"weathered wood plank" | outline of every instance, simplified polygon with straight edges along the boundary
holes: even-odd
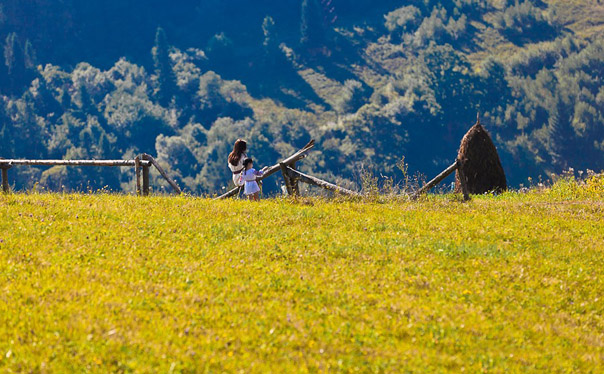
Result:
[[[242,187],[235,187],[224,194],[215,198],[214,200],[218,200],[230,198],[238,195],[241,191]]]
[[[30,166],[83,166],[116,167],[131,167],[135,166],[135,160],[33,160],[11,159],[0,159],[0,167],[9,166],[25,165]],[[150,161],[141,160],[140,162],[142,166],[150,166]]]
[[[141,178],[141,173],[140,156],[135,157],[135,164],[136,184],[136,192],[139,197],[142,193]]]
[[[169,178],[169,177],[162,167],[161,167],[153,157],[147,154],[143,154],[143,159],[149,160],[154,167],[158,170],[160,174],[170,185],[173,189],[175,193],[180,194],[182,193],[182,191],[175,181]]]
[[[315,145],[315,141],[311,140],[306,146],[291,156],[282,161],[281,162],[266,169],[263,176],[257,179],[262,180],[267,178],[272,175],[280,171],[280,163],[290,166],[291,164],[301,160],[305,158],[307,154]]]
[[[280,162],[288,166],[292,164],[305,158],[308,152],[313,148],[315,144],[315,140],[311,140],[307,145],[292,155]],[[281,170],[280,163],[279,163],[266,169],[262,177],[257,178],[257,180],[263,180],[276,173]],[[226,193],[222,195],[214,199],[219,200],[229,198],[238,195],[241,187],[235,187]]]
[[[135,167],[137,183],[137,194],[149,195],[149,167],[154,165],[159,172],[168,182],[175,192],[179,194],[182,192],[178,185],[174,181],[170,179],[165,171],[156,161],[152,156],[145,154],[141,157],[137,157],[133,160],[36,160],[14,159],[0,159],[0,168],[4,170],[14,166],[22,165],[27,166],[80,166],[103,167]],[[142,186],[140,180],[141,172],[142,167]]]
[[[298,178],[290,178],[290,182],[292,186],[293,194],[296,196],[301,196],[299,182]],[[290,166],[293,170],[297,170],[296,165],[296,163],[295,162],[290,165]]]
[[[150,192],[149,174],[150,168],[149,166],[143,166],[142,172],[143,176],[143,183],[142,192],[143,196],[149,196]]]
[[[280,166],[284,180],[288,195],[289,196],[294,196],[294,191],[292,187],[291,179],[289,176],[286,165],[280,162]]]
[[[289,167],[287,168],[290,178],[294,178],[298,179],[302,182],[313,185],[338,193],[349,196],[360,196],[360,194],[356,192],[347,189],[325,181],[320,179],[300,172]]]
[[[10,187],[8,179],[8,168],[3,168],[1,169],[2,183],[2,188],[4,193],[9,193],[10,191]]]

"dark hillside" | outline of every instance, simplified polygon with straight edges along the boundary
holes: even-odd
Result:
[[[578,170],[604,168],[604,92],[601,88],[604,70],[604,6],[595,1],[427,0],[394,1],[296,0],[281,1],[207,0],[170,2],[155,0],[56,1],[46,0],[4,0],[0,2],[0,39],[4,45],[0,68],[0,157],[123,158],[142,152],[155,153],[179,182],[191,191],[212,193],[221,190],[230,179],[224,160],[234,139],[247,137],[260,164],[271,163],[313,137],[318,140],[318,151],[304,164],[308,171],[348,184],[358,183],[360,168],[372,169],[383,175],[399,177],[396,164],[404,155],[411,172],[437,173],[455,158],[460,141],[479,113],[498,148],[512,187],[533,178],[572,167]],[[80,188],[84,186],[117,188],[130,185],[131,173],[55,169],[45,170],[11,170],[21,188],[39,181],[50,187]],[[277,186],[269,185],[267,191],[276,191]]]

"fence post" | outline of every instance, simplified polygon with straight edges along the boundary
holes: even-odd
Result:
[[[293,194],[296,196],[300,196],[299,178],[295,178],[295,177],[290,179],[290,183],[293,191]],[[291,166],[291,167],[293,170],[297,170],[296,167],[296,163],[294,162]]]
[[[140,156],[135,157],[135,164],[136,184],[136,192],[139,197],[142,193],[141,188],[141,173]]]
[[[148,196],[150,191],[149,175],[150,167],[145,165],[143,165],[142,172],[143,177],[143,181],[142,192],[143,196]]]
[[[3,167],[2,169],[1,167],[2,183],[2,188],[4,193],[8,193],[10,192],[10,188],[8,180],[8,168]]]
[[[143,186],[142,188],[143,192],[143,196],[149,196],[150,192],[150,185],[149,176],[151,163],[147,162],[142,168],[143,180]],[[142,159],[146,161],[150,161],[150,156],[145,153],[141,156]]]
[[[287,167],[284,163],[279,163],[281,169],[288,195],[288,196],[292,196],[294,195],[294,191],[292,187],[292,180],[289,176],[287,171]]]

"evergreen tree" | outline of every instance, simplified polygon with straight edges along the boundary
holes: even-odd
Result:
[[[93,102],[89,93],[86,87],[83,84],[79,86],[78,91],[79,107],[84,114],[93,114],[90,112],[92,112],[94,108]]]
[[[110,158],[112,154],[112,147],[107,136],[105,132],[102,132],[99,140],[97,148],[98,148],[98,156],[101,158]]]
[[[3,28],[6,22],[6,17],[4,9],[4,5],[2,4],[0,4],[0,30]]]
[[[233,57],[237,52],[231,39],[223,32],[222,32],[215,35],[209,40],[206,48],[207,56],[209,59],[212,68],[217,72],[232,71],[234,67],[234,59]]]
[[[550,144],[548,150],[554,163],[563,168],[567,167],[567,160],[572,159],[572,155],[576,152],[576,148],[573,146],[576,142],[576,135],[571,123],[572,119],[571,108],[559,94],[555,97],[556,102],[555,106],[548,114],[548,139]]]
[[[481,69],[481,73],[478,78],[475,89],[477,90],[476,95],[479,101],[477,106],[481,111],[494,110],[499,106],[505,106],[511,95],[511,91],[507,81],[505,67],[498,61],[493,58],[487,58],[482,64]]]
[[[265,52],[269,53],[276,48],[277,42],[275,36],[275,24],[274,19],[270,16],[266,16],[263,21],[262,28],[264,36],[264,40],[263,45],[265,49]]]
[[[172,63],[169,54],[170,47],[169,47],[165,31],[161,27],[157,29],[156,36],[155,45],[152,51],[157,82],[156,97],[157,101],[163,106],[168,106],[176,93],[176,78],[172,67]]]
[[[0,95],[8,93],[6,89],[7,89],[9,83],[8,70],[6,65],[4,59],[0,59]]]
[[[24,59],[25,67],[29,69],[35,69],[36,63],[37,65],[37,60],[36,53],[31,42],[28,39],[25,44],[24,53]]]
[[[10,33],[6,38],[4,48],[4,55],[5,63],[8,69],[8,73],[13,74],[15,69],[18,64],[18,60],[19,56],[24,57],[18,53],[19,49],[17,37],[16,33]]]
[[[276,69],[282,55],[277,41],[275,29],[275,23],[272,17],[266,16],[263,22],[262,27],[263,32],[264,36],[263,47],[264,54],[262,59],[265,66],[268,69],[272,72]],[[265,86],[264,82],[260,85]]]
[[[90,157],[94,155],[94,151],[93,146],[95,142],[94,140],[94,136],[92,132],[92,130],[89,126],[81,130],[79,134],[80,146],[84,151],[85,152],[87,157]]]
[[[6,39],[4,50],[4,54],[8,77],[8,86],[10,94],[16,94],[23,89],[23,81],[25,80],[26,72],[26,65],[24,52],[20,44],[16,33],[10,33]]]
[[[16,33],[12,33],[8,35],[4,48],[4,60],[6,68],[6,83],[8,87],[8,93],[17,96],[21,94],[36,76],[35,67],[35,55],[33,47],[29,41],[26,42],[24,50]],[[0,71],[0,80],[2,80],[3,71]]]
[[[61,105],[53,95],[53,93],[49,90],[48,85],[44,77],[40,76],[32,82],[32,88],[34,88],[36,92],[34,99],[35,107],[39,115],[46,116],[52,113],[56,114],[61,112]]]
[[[317,0],[303,0],[301,14],[302,14],[301,23],[301,36],[300,43],[306,47],[316,47],[322,45],[324,42],[326,28],[323,15],[322,14],[322,8]]]
[[[27,91],[21,99],[11,100],[7,106],[7,113],[11,123],[11,128],[14,141],[15,156],[29,158],[44,158],[47,153],[47,146],[43,138],[47,133],[47,122],[36,114],[32,95]]]
[[[14,140],[10,132],[8,123],[3,122],[0,131],[0,141],[2,145],[2,157],[7,158],[14,158]]]
[[[7,65],[6,60],[4,57],[4,53],[3,52],[0,56],[0,94],[4,94],[8,93],[6,90],[9,83],[8,69]]]
[[[0,157],[9,158],[14,157],[14,140],[10,130],[11,126],[9,122],[9,118],[6,112],[4,103],[0,99],[0,144],[2,144],[2,148],[1,152]]]
[[[59,99],[61,106],[63,110],[68,111],[71,107],[72,103],[72,99],[68,89],[65,86],[61,92],[60,99]]]

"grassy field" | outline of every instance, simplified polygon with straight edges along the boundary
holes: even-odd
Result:
[[[105,195],[20,194],[0,196],[0,372],[305,372],[422,373],[438,372],[601,373],[604,369],[604,180],[594,180],[586,186],[564,181],[548,191],[475,198],[466,204],[451,196],[428,197],[418,202],[333,202],[311,199],[298,201],[272,200],[255,204],[244,201],[214,201],[189,197],[140,197]]]

